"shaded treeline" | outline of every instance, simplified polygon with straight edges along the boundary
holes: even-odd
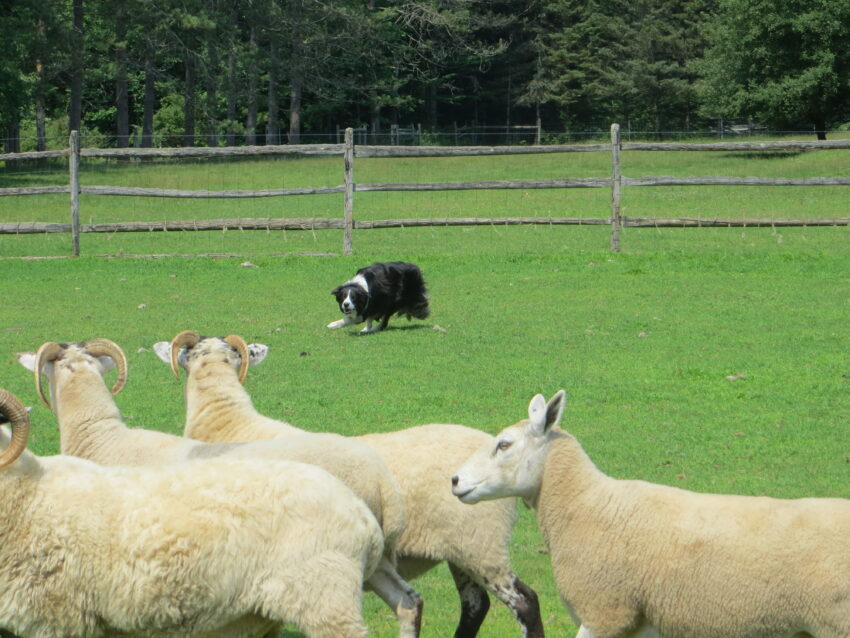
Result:
[[[849,120],[850,0],[810,3],[793,0],[346,0],[55,0],[18,0],[0,3],[0,132],[6,151],[42,149],[48,140],[78,128],[102,145],[164,145],[297,143],[313,133],[331,134],[340,126],[366,126],[372,133],[388,132],[392,125],[420,124],[426,131],[473,125],[541,124],[546,131],[604,130],[613,120],[640,131],[703,129],[723,118],[757,119],[771,125],[823,131]]]

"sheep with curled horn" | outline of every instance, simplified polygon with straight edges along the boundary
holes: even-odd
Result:
[[[474,509],[464,507],[451,494],[446,485],[452,473],[475,449],[492,440],[490,435],[466,426],[447,424],[430,424],[392,432],[351,437],[356,441],[368,444],[381,456],[399,484],[404,499],[405,525],[396,545],[399,571],[405,578],[412,578],[431,569],[443,561],[447,562],[461,601],[461,616],[455,636],[468,638],[476,636],[489,608],[488,591],[505,603],[517,619],[525,638],[542,638],[544,631],[536,593],[516,576],[510,565],[509,547],[516,516],[516,504],[508,500],[483,504]],[[259,364],[267,356],[268,348],[262,344],[248,344],[238,335],[204,338],[194,331],[182,331],[170,342],[154,343],[155,353],[179,376],[180,366],[187,372],[185,392],[186,412],[185,436],[198,440],[224,442],[278,439],[285,441],[303,434],[304,430],[258,413],[243,386],[249,366]],[[335,414],[329,424],[339,430],[346,427]]]
[[[453,493],[462,501],[476,506],[491,499],[520,498],[533,507],[550,554],[556,586],[568,611],[581,626],[577,638],[847,638],[850,634],[850,500],[835,498],[778,499],[763,497],[697,493],[642,481],[613,479],[597,468],[573,436],[559,428],[566,399],[562,389],[547,403],[542,395],[535,395],[529,406],[529,418],[503,430],[494,441],[473,453],[452,478]]]
[[[361,615],[361,582],[382,560],[382,535],[373,514],[345,485],[319,467],[293,462],[264,463],[222,458],[149,468],[106,467],[70,456],[39,457],[26,450],[30,424],[25,408],[13,394],[0,389],[0,412],[8,417],[12,428],[0,427],[0,486],[3,490],[0,523],[0,625],[18,635],[36,638],[71,638],[260,637],[291,623],[310,638],[365,638],[368,632]]]
[[[103,465],[160,465],[188,460],[218,457],[252,459],[259,461],[289,460],[318,465],[341,480],[364,501],[380,524],[384,538],[385,556],[366,582],[367,589],[375,591],[397,616],[400,638],[416,638],[420,632],[423,601],[420,596],[398,573],[394,565],[396,542],[404,527],[404,505],[397,483],[379,455],[368,445],[332,433],[305,434],[280,441],[210,444],[154,430],[127,427],[103,378],[103,374],[113,366],[117,368],[117,377],[110,391],[117,394],[127,381],[127,360],[121,348],[109,339],[93,339],[85,342],[72,344],[45,343],[34,353],[18,353],[19,362],[34,373],[36,389],[44,402],[56,412],[60,431],[61,449],[63,453],[88,459]],[[47,378],[52,402],[47,397],[42,380]]]

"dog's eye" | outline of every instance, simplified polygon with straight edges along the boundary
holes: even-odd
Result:
[[[505,451],[510,448],[513,442],[512,441],[504,440],[500,440],[497,444],[497,450],[500,451]]]

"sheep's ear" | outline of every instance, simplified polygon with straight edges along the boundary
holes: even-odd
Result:
[[[542,435],[552,427],[557,426],[560,422],[562,418],[566,401],[566,393],[561,389],[547,404],[545,399],[541,394],[535,395],[529,405],[529,417],[533,433],[537,435]]]
[[[557,392],[548,403],[546,407],[546,429],[559,425],[562,419],[566,403],[566,392],[562,389]]]
[[[165,363],[170,366],[171,365],[170,350],[171,346],[170,342],[164,341],[160,341],[153,344],[154,351],[158,357]]]
[[[542,394],[538,394],[534,396],[529,405],[528,412],[531,430],[536,435],[541,435],[544,433],[546,424],[546,401]]]
[[[35,361],[36,357],[35,353],[27,352],[16,353],[16,358],[21,365],[33,373],[35,369]]]
[[[259,364],[264,361],[268,353],[268,346],[264,344],[253,343],[248,345],[249,361],[249,366],[254,366]]]

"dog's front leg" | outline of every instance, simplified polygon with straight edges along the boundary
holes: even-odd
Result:
[[[347,315],[343,318],[329,323],[326,327],[330,329],[336,329],[362,322],[362,319],[358,316],[354,317]]]
[[[373,328],[372,323],[373,323],[372,319],[366,319],[366,326],[359,332],[362,334],[368,334],[380,331],[382,327],[381,324]]]

